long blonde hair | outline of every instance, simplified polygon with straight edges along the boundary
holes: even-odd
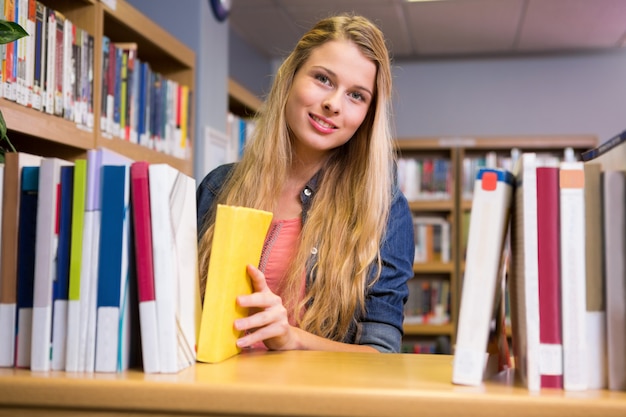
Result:
[[[374,99],[362,124],[350,140],[332,151],[321,171],[318,190],[303,225],[299,246],[282,285],[282,296],[286,306],[298,320],[299,327],[317,335],[334,340],[343,340],[355,317],[364,312],[366,290],[380,275],[381,263],[379,255],[391,203],[394,154],[390,127],[391,81],[390,57],[381,31],[366,18],[346,14],[323,19],[303,36],[279,69],[268,97],[258,115],[252,140],[217,198],[217,203],[251,207],[273,211],[292,159],[291,141],[285,117],[286,104],[295,74],[316,48],[331,40],[347,40],[353,42],[365,57],[373,62],[377,69]],[[205,287],[213,233],[214,212],[206,217],[210,225],[199,241],[201,288]],[[300,292],[304,270],[313,252],[317,252],[313,266],[309,265],[315,278],[308,286],[304,300],[298,303],[297,296]],[[374,279],[367,282],[371,267],[375,267]]]

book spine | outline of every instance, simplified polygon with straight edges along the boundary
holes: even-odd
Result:
[[[453,383],[469,385],[478,385],[482,382],[490,328],[495,302],[498,297],[501,279],[500,266],[504,248],[504,241],[508,227],[514,179],[511,172],[493,169],[482,169],[477,174],[474,190],[474,197],[470,222],[467,261],[464,276],[453,368]]]
[[[626,355],[624,355],[624,347],[626,343],[626,293],[626,263],[624,255],[626,251],[626,214],[625,210],[626,192],[626,175],[624,171],[612,170],[604,170],[603,175],[603,215],[605,277],[607,348],[608,390],[626,390]]]
[[[585,252],[585,235],[584,184],[585,176],[582,162],[562,162],[560,166],[559,184],[560,188],[560,243],[561,265],[561,286],[563,353],[563,383],[564,389],[570,391],[587,390],[587,360],[586,299]]]
[[[563,388],[563,371],[562,330],[560,290],[560,254],[559,179],[559,169],[555,167],[537,167],[537,221],[538,247],[539,308],[540,362],[541,388]]]

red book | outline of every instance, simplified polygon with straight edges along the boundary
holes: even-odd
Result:
[[[144,371],[148,373],[160,372],[158,347],[156,302],[155,291],[153,254],[152,245],[151,215],[148,168],[150,163],[143,161],[139,161],[132,164],[130,173],[131,179],[131,198],[133,233],[138,290],[142,354]]]
[[[561,326],[560,263],[559,167],[538,167],[536,171],[537,179],[537,224],[538,246],[538,265],[540,341],[540,371],[542,388],[563,388],[563,362]]]

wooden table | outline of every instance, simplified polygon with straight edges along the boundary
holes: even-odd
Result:
[[[308,352],[288,352],[246,353],[217,364],[198,364],[174,375],[153,374],[131,371],[120,374],[75,374],[60,372],[37,373],[18,369],[0,369],[0,415],[12,416],[27,415],[63,416],[96,415],[102,416],[153,415],[308,416],[539,416],[626,416],[626,392],[592,391],[569,393],[557,390],[545,390],[538,394],[531,394],[526,389],[502,382],[489,382],[480,387],[464,387],[451,384],[452,356],[433,355]]]

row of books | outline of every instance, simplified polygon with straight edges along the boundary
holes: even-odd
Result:
[[[409,340],[403,342],[401,349],[402,353],[427,354],[451,354],[452,352],[450,338],[446,336],[440,336],[434,339],[429,339],[413,341]]]
[[[404,308],[405,317],[404,324],[429,324],[436,325],[445,324],[450,322],[450,282],[448,279],[436,278],[414,278],[408,281],[409,292],[409,296]]]
[[[442,200],[451,198],[452,180],[452,167],[450,159],[436,157],[406,158],[398,158],[398,181],[400,189],[409,201],[428,200]]]
[[[92,131],[95,117],[99,117],[101,133],[106,137],[117,137],[183,159],[191,158],[191,92],[189,87],[167,78],[138,57],[139,51],[136,43],[114,42],[104,35],[102,42],[102,98],[100,116],[94,115],[94,53],[94,37],[60,12],[36,0],[0,0],[0,10],[5,20],[18,22],[30,35],[3,46],[0,93],[6,99],[74,122],[80,127]]]
[[[451,259],[451,239],[450,222],[443,217],[433,216],[424,216],[421,215],[413,217],[415,249],[414,263],[420,263],[435,262],[448,263]]]
[[[22,153],[7,153],[3,170],[0,289],[0,366],[29,368],[35,371],[60,370],[75,372],[119,372],[141,363],[145,372],[174,373],[194,363],[201,310],[198,284],[195,180],[168,165],[134,161],[106,149],[88,150],[86,159],[71,161]]]
[[[255,128],[255,123],[254,119],[244,118],[229,112],[227,116],[226,132],[224,133],[210,127],[205,128],[205,164],[204,171],[208,172],[221,165],[238,161],[241,159],[245,146],[250,140]]]
[[[465,155],[462,162],[462,181],[461,186],[462,198],[471,200],[474,189],[474,181],[478,172],[482,168],[502,168],[512,172],[516,162],[522,153],[520,149],[516,148],[512,148],[508,153],[499,153],[491,150],[483,155]],[[551,153],[537,153],[536,156],[541,160],[543,164],[553,164],[561,160],[571,162],[576,160],[573,149],[569,147],[563,150],[563,156],[560,157]]]
[[[191,92],[187,86],[166,78],[161,74],[153,70],[150,64],[140,59],[138,45],[132,42],[112,42],[109,37],[103,35],[102,44],[102,96],[100,122],[100,129],[106,136],[120,138],[183,159],[189,158],[191,154],[191,146],[189,133],[191,129]]]
[[[488,334],[495,307],[502,298],[505,278],[510,289],[511,329],[516,376],[531,391],[552,388],[574,391],[594,389],[626,390],[626,358],[623,351],[626,341],[626,271],[624,257],[626,248],[626,131],[596,148],[583,153],[581,162],[561,162],[557,165],[542,163],[535,153],[522,153],[512,173],[503,169],[481,169],[476,177],[453,369],[453,383],[479,385],[486,376]]]
[[[0,0],[0,9],[5,20],[19,23],[29,35],[14,42],[2,46],[3,50],[2,65],[2,97],[26,106],[65,118],[89,129],[93,128],[93,69],[94,37],[76,25],[61,13],[36,0]]]
[[[232,162],[240,160],[243,154],[244,149],[246,145],[251,139],[253,133],[256,126],[254,119],[242,117],[229,112],[227,116],[227,122],[226,133],[229,139],[228,152],[228,161]]]

